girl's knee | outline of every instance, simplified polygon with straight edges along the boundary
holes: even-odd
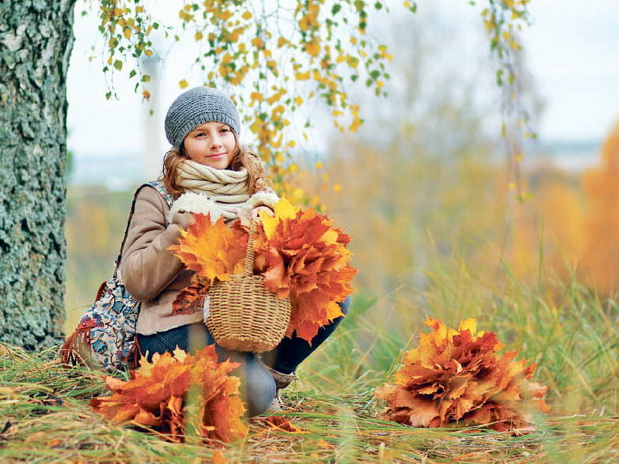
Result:
[[[276,394],[276,390],[275,383],[270,373],[260,361],[254,353],[249,353],[229,352],[231,361],[240,362],[241,366],[234,370],[231,374],[241,377],[241,395],[247,408],[247,413],[249,417],[257,416],[265,412],[269,408]]]
[[[349,296],[342,302],[338,303],[338,304],[340,307],[343,314],[346,315],[350,312],[349,311],[351,303],[351,296]]]
[[[255,379],[248,380],[246,394],[246,403],[248,416],[251,417],[259,415],[267,411],[273,400],[276,394],[276,389],[275,384],[270,374],[268,379],[263,379],[259,380]]]

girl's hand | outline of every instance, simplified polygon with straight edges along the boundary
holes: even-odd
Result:
[[[263,211],[269,214],[269,215],[273,217],[275,215],[274,211],[270,208],[266,206],[256,206],[258,207],[253,208],[250,213],[251,214],[251,218],[255,218],[259,217],[258,213],[262,211]]]
[[[176,225],[185,230],[191,225],[195,223],[195,218],[193,214],[189,212],[182,211],[174,214],[172,219],[172,223]]]
[[[274,217],[274,213],[269,207],[263,206],[259,206],[249,210],[251,211],[245,210],[237,209],[237,214],[243,226],[250,227],[252,220],[259,217],[258,214],[260,211],[264,211]]]

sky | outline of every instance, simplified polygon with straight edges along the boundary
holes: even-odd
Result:
[[[534,22],[523,31],[528,67],[544,105],[543,115],[536,129],[541,141],[601,141],[619,118],[619,9],[616,0],[531,0],[530,10]],[[152,150],[163,153],[167,147],[163,131],[163,113],[180,91],[177,83],[186,76],[186,66],[173,61],[166,63],[162,79],[162,92],[157,99],[157,108],[142,103],[141,95],[133,94],[133,84],[129,84],[121,78],[115,84],[121,101],[105,100],[106,86],[100,59],[89,60],[92,46],[100,46],[102,40],[97,38],[96,18],[91,14],[85,18],[76,16],[74,49],[72,54],[67,84],[69,107],[67,124],[69,133],[68,145],[76,159],[142,153]],[[446,14],[463,14],[464,9],[453,10],[454,1],[468,4],[468,0],[418,0],[422,15],[425,1],[437,2]],[[474,18],[478,11],[467,5],[468,14]],[[155,117],[147,116],[151,109],[155,109]],[[160,166],[151,166],[152,173]]]
[[[581,0],[532,0],[530,9],[535,21],[523,33],[529,68],[535,79],[538,91],[545,103],[546,108],[538,131],[541,137],[552,140],[603,139],[619,119],[619,2],[615,0],[596,0],[588,2]]]

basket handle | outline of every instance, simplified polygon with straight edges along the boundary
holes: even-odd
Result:
[[[250,225],[246,254],[243,275],[246,277],[253,275],[254,257],[254,251],[253,247],[254,243],[254,238],[257,228],[258,218],[253,218]]]

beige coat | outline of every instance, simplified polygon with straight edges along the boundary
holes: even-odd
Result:
[[[135,208],[122,254],[120,270],[123,283],[132,296],[142,303],[137,325],[137,332],[145,336],[202,320],[202,312],[198,311],[188,315],[172,315],[172,304],[179,292],[189,284],[193,272],[186,269],[183,263],[166,248],[175,243],[180,236],[180,228],[173,223],[167,226],[166,218],[169,208],[162,196],[153,187],[147,186],[141,189],[136,199]]]

